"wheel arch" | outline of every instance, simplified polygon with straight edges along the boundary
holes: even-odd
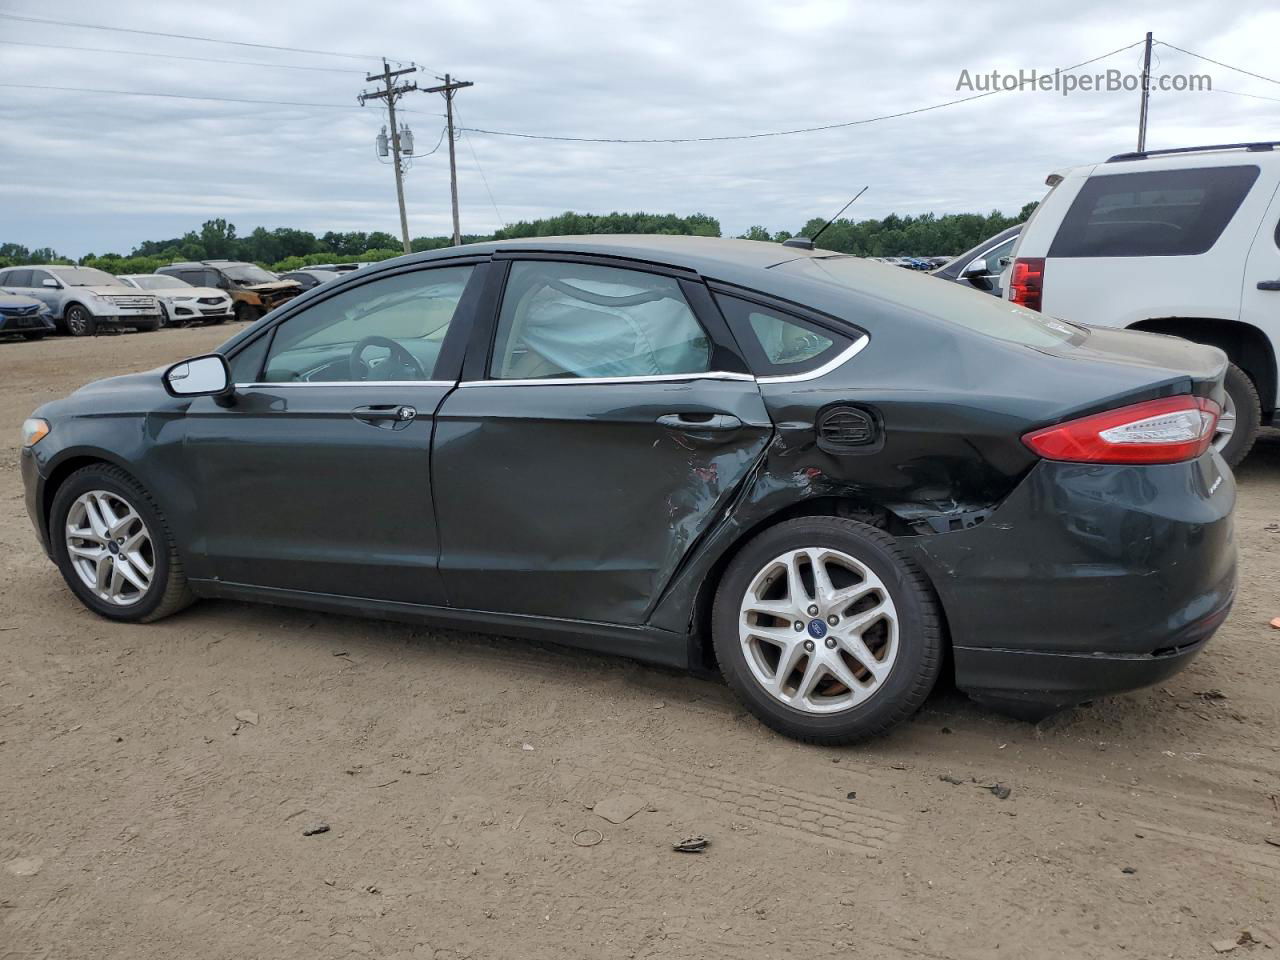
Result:
[[[1277,366],[1274,348],[1268,335],[1256,326],[1244,321],[1220,318],[1188,317],[1164,317],[1140,320],[1128,325],[1128,329],[1171,335],[1222,349],[1231,361],[1248,375],[1259,394],[1264,415],[1275,414],[1277,387]]]
[[[762,518],[753,525],[745,528],[722,550],[708,569],[695,595],[691,610],[688,634],[688,664],[693,672],[705,675],[718,675],[719,670],[712,644],[712,610],[716,592],[727,568],[744,546],[765,530],[788,520],[806,517],[837,517],[856,520],[891,533],[902,521],[886,508],[850,498],[835,496],[822,496],[792,504]],[[920,568],[925,580],[937,603],[943,632],[944,656],[943,677],[950,671],[951,641],[945,608],[928,572]]]
[[[39,504],[41,518],[47,532],[50,527],[50,516],[53,503],[58,491],[68,478],[80,469],[98,464],[103,464],[117,467],[133,475],[126,463],[105,451],[93,450],[75,450],[67,453],[55,462],[44,481]]]

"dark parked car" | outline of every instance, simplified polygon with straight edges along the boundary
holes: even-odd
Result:
[[[16,293],[0,287],[0,336],[18,335],[28,340],[38,340],[55,331],[55,326],[48,306],[38,299]]]
[[[1228,613],[1234,593],[1233,478],[1209,444],[1223,394],[1224,354],[1183,340],[1068,324],[928,278],[835,254],[746,241],[682,237],[588,237],[484,243],[397,258],[313,289],[209,354],[160,370],[106,379],[39,408],[26,424],[21,464],[30,516],[70,589],[87,607],[112,620],[155,621],[204,596],[249,599],[543,637],[695,670],[718,668],[748,708],[778,731],[833,744],[884,731],[920,706],[946,663],[961,690],[1031,715],[1166,678],[1196,656]]]
[[[154,272],[159,275],[176,277],[193,286],[214,288],[225,292],[232,298],[235,318],[243,322],[253,321],[296,296],[303,290],[298,284],[281,280],[274,275],[252,263],[224,260],[206,260],[194,262],[182,262],[159,268]]]
[[[1023,225],[1018,224],[988,238],[969,250],[934,270],[931,275],[938,278],[964,284],[999,297],[1004,293],[1000,281],[1002,272],[1010,260],[1013,249]]]
[[[281,274],[279,278],[283,281],[292,281],[298,283],[304,290],[308,290],[315,286],[333,279],[339,276],[338,272],[334,271],[315,269],[302,269]]]

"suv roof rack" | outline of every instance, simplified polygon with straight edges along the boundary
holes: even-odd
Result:
[[[1108,158],[1107,163],[1122,162],[1143,159],[1150,157],[1173,155],[1198,152],[1242,149],[1252,152],[1259,152],[1270,151],[1280,145],[1280,141],[1251,142],[1209,145],[1129,152],[1115,155]]]

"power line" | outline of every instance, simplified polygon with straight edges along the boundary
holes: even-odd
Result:
[[[360,72],[357,68],[343,68],[246,61],[160,53],[149,51],[124,50],[51,44],[28,41],[0,40],[0,44],[35,47],[49,49],[127,55],[135,57],[157,58],[255,67],[288,69],[337,73],[349,75]]]
[[[497,204],[480,163],[471,138],[468,136],[466,140],[468,148],[473,158],[473,161],[480,176],[498,220],[505,229],[508,225]],[[458,112],[459,120],[462,120]],[[462,128],[458,130],[462,134]]]
[[[1236,72],[1272,83],[1280,84],[1280,80],[1244,69],[1182,48],[1164,41],[1157,40],[1155,42],[1188,55]]]
[[[1225,94],[1274,102],[1280,102],[1280,97],[1270,97],[1262,95],[1238,91],[1229,90],[1215,87],[1209,90],[1208,92]]]
[[[359,105],[287,101],[268,99],[251,99],[179,94],[149,91],[135,91],[57,86],[49,85],[0,82],[0,87],[35,90],[135,97],[146,97],[184,100],[269,105],[278,105],[327,109],[352,110],[360,109]],[[419,115],[443,117],[444,115],[408,110],[403,112]]]
[[[159,92],[129,91],[1,82],[0,82],[0,87],[80,93],[99,94],[118,96],[155,97],[172,99],[251,104],[263,104],[332,109],[359,109],[358,105],[300,102],[265,99],[251,99],[205,96],[183,95]]]
[[[4,12],[0,12],[0,18],[38,24],[81,28],[214,43],[287,52],[337,57],[358,60],[381,60],[380,56],[292,47],[200,36],[139,29],[100,24],[93,24],[42,18]]]
[[[484,135],[536,140],[563,142],[616,144],[668,144],[737,141],[790,136],[852,127],[924,113],[993,96],[1007,91],[994,90],[923,107],[867,118],[808,127],[748,134],[674,138],[601,138],[530,134],[479,128],[459,128],[466,132]],[[1060,70],[1065,73],[1109,57],[1144,43],[1145,38]]]

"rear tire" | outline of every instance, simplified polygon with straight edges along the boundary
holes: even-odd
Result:
[[[937,603],[925,577],[889,534],[863,523],[834,517],[812,517],[786,521],[764,531],[741,549],[720,580],[713,609],[713,645],[726,682],[748,710],[768,726],[789,737],[816,744],[839,745],[877,736],[911,716],[922,704],[938,678],[943,657],[943,635]],[[815,560],[820,563],[826,586],[818,586]],[[778,613],[761,613],[763,606]]]
[[[1228,365],[1224,385],[1228,398],[1224,415],[1235,416],[1230,435],[1215,437],[1214,446],[1230,468],[1234,470],[1245,458],[1253,447],[1261,426],[1261,405],[1257,389],[1247,374],[1239,367],[1233,363]]]
[[[69,588],[86,607],[108,619],[126,622],[154,622],[183,608],[194,601],[167,521],[147,491],[128,472],[110,464],[95,464],[76,471],[59,487],[52,504],[49,527],[53,558]]]
[[[94,317],[85,307],[79,304],[72,304],[66,310],[64,320],[67,331],[72,337],[92,336],[96,334],[97,325]]]

